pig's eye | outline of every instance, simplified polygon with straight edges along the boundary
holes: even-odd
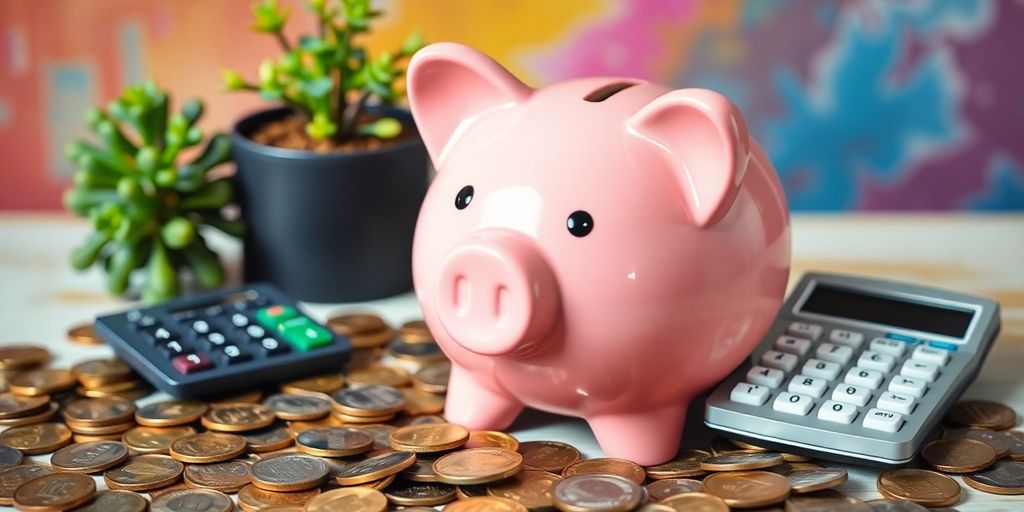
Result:
[[[594,222],[592,216],[586,211],[578,210],[569,215],[566,225],[569,232],[576,237],[583,237],[587,235],[592,231]]]
[[[474,187],[470,185],[466,185],[460,190],[455,199],[455,207],[460,210],[465,209],[472,202],[474,195]]]

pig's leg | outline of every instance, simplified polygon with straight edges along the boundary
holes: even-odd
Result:
[[[525,406],[518,400],[493,392],[477,381],[468,370],[453,363],[450,376],[445,407],[445,417],[449,422],[461,425],[472,430],[504,429],[508,427]]]
[[[672,459],[677,453],[680,445],[687,406],[682,404],[659,409],[590,416],[587,420],[605,454],[610,457],[623,458],[645,466],[663,463]]]

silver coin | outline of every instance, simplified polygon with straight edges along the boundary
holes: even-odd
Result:
[[[634,482],[619,476],[604,474],[585,474],[566,478],[557,483],[552,490],[553,499],[564,507],[593,510],[628,510],[636,507],[644,496],[643,489]]]
[[[785,475],[790,483],[792,492],[799,494],[837,487],[846,481],[848,477],[847,470],[839,468],[816,468],[812,469],[807,469],[795,470]]]
[[[368,411],[400,409],[404,402],[403,394],[391,386],[369,385],[358,388],[346,388],[335,392],[331,396],[338,404],[349,408]]]

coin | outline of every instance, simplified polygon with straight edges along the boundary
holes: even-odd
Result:
[[[366,425],[356,425],[351,427],[365,432],[371,435],[374,439],[373,450],[390,450],[390,434],[397,429],[395,426],[383,424],[370,424]]]
[[[1002,433],[1010,440],[1010,451],[1009,456],[1012,460],[1019,461],[1024,461],[1024,431],[1016,430],[1009,430]]]
[[[953,423],[963,426],[985,428],[996,430],[1003,430],[1011,428],[1016,424],[1016,414],[1014,410],[1001,403],[981,400],[960,401],[952,407],[946,418]]]
[[[104,480],[109,488],[113,489],[135,491],[143,491],[161,488],[172,484],[178,480],[184,469],[184,465],[180,462],[163,455],[150,455],[131,456],[125,464],[106,470],[103,475]]]
[[[320,428],[346,426],[344,422],[332,414],[332,415],[322,419],[313,421],[292,421],[288,422],[288,430],[294,434],[313,428]]]
[[[699,476],[706,473],[701,467],[701,462],[712,455],[705,450],[683,450],[671,461],[666,463],[653,466],[645,467],[647,476],[652,479],[678,478]]]
[[[199,419],[209,409],[205,403],[189,400],[171,400],[148,404],[138,409],[135,415],[135,420],[139,425],[155,427],[177,426],[193,422]]]
[[[960,439],[945,439],[932,441],[924,446],[921,451],[921,456],[935,469],[948,473],[967,473],[979,471],[991,465],[996,459],[996,453],[988,444],[972,439],[962,438]]]
[[[348,337],[354,349],[373,349],[381,347],[394,339],[396,335],[396,331],[390,328],[385,328],[379,330],[357,335],[353,334]]]
[[[792,493],[801,494],[826,489],[830,489],[839,486],[849,478],[846,469],[836,468],[816,468],[812,469],[797,470],[784,475],[789,481]]]
[[[367,385],[377,385],[388,386],[398,388],[409,384],[410,376],[408,372],[401,368],[389,366],[378,363],[375,363],[363,368],[347,373],[346,377],[349,383],[353,387],[359,387]]]
[[[641,487],[632,481],[615,475],[593,474],[583,474],[562,479],[552,489],[552,499],[559,510],[574,512],[584,512],[593,510],[610,511],[627,511],[636,507],[644,496]]]
[[[948,506],[956,503],[959,499],[961,490],[959,484],[948,476],[932,471],[917,469],[898,469],[885,472],[878,477],[876,485],[880,493],[887,498],[908,500],[930,507]]]
[[[660,501],[669,497],[685,493],[700,492],[702,488],[702,482],[699,480],[683,478],[671,478],[667,479],[656,480],[645,487],[652,501]]]
[[[0,396],[0,419],[24,417],[44,411],[49,404],[49,397],[45,396],[23,396],[10,393],[2,393]]]
[[[864,502],[875,512],[928,512],[928,509],[916,503],[903,500],[881,499]]]
[[[69,445],[54,452],[50,459],[51,466],[59,470],[64,471],[86,473],[95,473],[122,463],[129,457],[128,448],[120,442],[114,441],[97,441],[86,443]]]
[[[391,448],[396,450],[417,453],[428,453],[446,451],[459,447],[465,444],[469,437],[469,431],[461,426],[447,423],[435,425],[413,425],[400,428],[391,433],[389,439]]]
[[[386,487],[384,491],[388,501],[397,505],[410,506],[434,506],[450,502],[456,499],[455,490],[453,486],[437,483],[399,481]]]
[[[531,510],[544,510],[554,508],[554,501],[552,495],[552,489],[562,478],[557,475],[543,471],[536,471],[530,470],[521,472],[511,477],[487,486],[487,494],[508,499],[521,503]]]
[[[1008,461],[997,461],[994,465],[980,472],[964,475],[963,480],[969,486],[987,493],[1009,495],[1017,495],[1024,494],[1024,463]]]
[[[414,388],[427,392],[444,394],[447,391],[448,383],[450,376],[451,364],[446,362],[423,365],[414,375],[411,382]]]
[[[374,440],[370,433],[362,430],[346,427],[327,427],[325,428],[312,428],[299,433],[295,438],[296,446],[299,451],[313,455],[327,457],[344,457],[368,452],[373,448]]]
[[[82,362],[71,367],[71,372],[78,380],[82,384],[87,387],[95,387],[118,382],[130,379],[134,376],[134,372],[129,366],[119,359],[96,359]]]
[[[93,498],[96,493],[96,484],[92,477],[75,473],[53,473],[29,480],[16,489],[13,498],[15,509],[26,511],[39,511],[68,510],[83,504]]]
[[[0,426],[12,427],[28,425],[45,422],[51,419],[59,409],[59,405],[55,402],[48,402],[48,404],[42,411],[30,415],[13,418],[0,419]],[[37,397],[28,397],[32,399]]]
[[[309,500],[321,493],[320,489],[315,488],[303,491],[291,492],[284,493],[264,490],[250,484],[241,488],[238,492],[237,499],[239,507],[244,511],[249,512],[271,509],[277,511],[284,507],[292,506],[303,507]]]
[[[382,492],[364,487],[348,487],[324,492],[310,499],[306,504],[305,512],[334,512],[338,511],[355,512],[382,512],[386,510],[387,500]]]
[[[189,426],[178,426],[165,428],[149,427],[135,427],[123,434],[122,441],[132,450],[138,453],[168,453],[170,445],[177,439],[196,434],[195,429]]]
[[[273,411],[277,418],[284,420],[298,420],[302,421],[315,420],[327,416],[331,411],[331,405],[329,400],[306,394],[306,395],[279,393],[265,399],[263,405]]]
[[[35,478],[54,473],[54,470],[48,466],[29,463],[0,470],[0,505],[13,505],[13,497],[16,489],[25,483]]]
[[[416,460],[415,454],[403,452],[388,452],[353,463],[338,472],[335,478],[340,485],[355,485],[375,481],[396,474],[412,465]]]
[[[666,505],[658,503],[648,503],[635,510],[638,512],[677,512],[676,508]]]
[[[530,468],[559,473],[567,466],[581,459],[581,453],[574,447],[563,443],[552,441],[531,441],[520,444],[519,451],[522,455],[524,465]]]
[[[0,469],[4,469],[8,467],[16,466],[23,461],[24,457],[21,451],[6,445],[0,445]]]
[[[443,509],[447,512],[528,512],[527,508],[521,504],[509,499],[491,496],[475,496],[471,497],[463,498],[449,504]]]
[[[243,487],[250,483],[251,471],[251,464],[238,460],[207,464],[190,464],[185,467],[183,475],[186,483],[193,487],[198,487],[212,489],[227,493],[237,492]]]
[[[66,405],[62,413],[66,422],[82,426],[104,426],[114,424],[121,424],[132,421],[136,409],[133,402],[118,398],[81,398],[73,401]]]
[[[490,447],[501,448],[512,451],[518,451],[519,447],[519,443],[516,438],[506,433],[498,431],[471,431],[468,439],[463,446],[466,448],[475,448]]]
[[[326,323],[329,328],[336,333],[346,336],[357,335],[373,332],[389,328],[382,318],[374,314],[368,313],[347,313],[332,316],[327,319]]]
[[[403,412],[408,415],[412,416],[437,414],[443,411],[445,403],[445,396],[413,388],[402,388],[400,390],[405,401]]]
[[[860,500],[843,494],[833,490],[824,490],[812,493],[792,496],[786,500],[786,512],[872,512],[872,508]]]
[[[433,467],[441,482],[457,485],[485,484],[503,479],[518,473],[522,469],[524,462],[524,456],[519,453],[498,448],[473,448],[450,453],[439,458],[434,462]]]
[[[170,456],[180,461],[190,463],[207,463],[218,462],[231,459],[244,453],[246,445],[244,438],[237,435],[211,432],[207,432],[181,438],[173,442],[169,449]]]
[[[153,392],[152,388],[140,381],[128,381],[94,388],[86,388],[82,386],[77,387],[75,391],[79,396],[94,398],[121,398],[127,400],[134,401],[146,396]]]
[[[44,347],[25,345],[17,345],[13,346],[0,347],[0,370],[21,370],[41,365],[47,363],[50,359],[50,354]]]
[[[230,497],[221,492],[209,489],[195,488],[197,489],[182,489],[164,493],[153,499],[150,508],[151,512],[231,512],[234,508],[234,504]]]
[[[331,395],[335,410],[343,414],[355,416],[371,417],[392,414],[400,410],[404,404],[404,399],[398,389],[386,386],[370,385],[355,389],[342,389]]]
[[[715,455],[706,459],[701,462],[701,469],[707,471],[731,471],[760,469],[778,465],[784,462],[782,455],[778,453],[758,452],[750,452],[748,453],[731,453],[719,455]]]
[[[412,465],[401,472],[400,476],[406,480],[418,482],[440,482],[440,477],[433,471],[433,463],[435,459],[423,458],[418,455],[416,460]]]
[[[421,320],[414,320],[403,323],[399,330],[403,337],[412,341],[432,340],[433,338],[425,321]]]
[[[257,462],[253,465],[250,479],[252,484],[264,490],[284,492],[298,491],[316,487],[325,481],[328,475],[328,465],[323,461],[306,455],[287,455]]]
[[[788,478],[775,473],[764,471],[726,471],[710,475],[704,481],[704,492],[720,497],[731,507],[742,508],[750,508],[768,505],[781,502],[789,496],[790,486]]]
[[[85,505],[75,509],[75,512],[145,512],[148,508],[149,504],[147,500],[140,495],[132,492],[108,490],[104,490],[97,493],[94,499]]]
[[[25,396],[33,396],[48,395],[74,388],[76,380],[70,371],[61,369],[37,369],[20,373],[10,378],[8,382],[10,391],[13,393]]]
[[[478,497],[485,497],[489,496],[486,485],[463,485],[461,486],[456,486],[456,493],[457,499],[462,500]]]
[[[344,377],[340,374],[324,374],[295,380],[287,382],[281,385],[281,392],[296,394],[311,393],[320,393],[329,394],[343,387],[345,383]]]
[[[239,435],[245,439],[247,450],[251,453],[260,453],[282,449],[292,445],[294,440],[290,430],[286,427],[282,425],[272,425],[262,429],[239,433]]]
[[[129,430],[135,426],[134,421],[127,421],[129,422],[107,425],[98,425],[100,426],[78,424],[78,423],[67,422],[67,426],[76,434],[83,434],[93,436],[98,436],[110,434],[120,434]]]
[[[397,359],[423,363],[441,361],[445,360],[446,356],[437,343],[432,340],[411,341],[403,338],[398,338],[388,346],[388,351],[391,356]]]
[[[667,506],[672,510],[677,511],[700,512],[726,512],[731,509],[722,498],[701,492],[691,492],[668,497],[660,503]]]
[[[9,428],[0,434],[0,443],[17,449],[26,455],[49,453],[65,446],[71,442],[71,432],[65,425],[58,423],[40,423],[36,424]]]
[[[338,419],[342,425],[351,426],[355,426],[352,424],[372,424],[386,422],[390,421],[395,417],[395,413],[388,414],[381,416],[351,416],[335,412],[331,414]]]
[[[268,426],[274,422],[276,413],[262,404],[244,403],[214,405],[204,413],[201,419],[201,424],[209,430],[228,432],[241,432],[255,430]]]
[[[994,450],[997,459],[1002,458],[1010,454],[1012,446],[1014,442],[1014,438],[1005,432],[999,432],[987,429],[972,427],[949,429],[943,433],[943,439],[956,439],[965,438],[980,441],[988,445]]]
[[[636,483],[641,486],[646,478],[645,470],[640,466],[632,462],[626,460],[613,458],[596,458],[576,462],[563,469],[562,476],[567,477],[584,474],[611,474],[623,477]]]
[[[95,334],[94,326],[92,322],[84,322],[86,323],[77,324],[69,328],[66,333],[68,341],[76,344],[89,345],[102,345],[103,341]]]

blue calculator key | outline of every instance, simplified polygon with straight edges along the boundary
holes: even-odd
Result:
[[[929,341],[928,345],[932,347],[946,350],[951,351],[957,351],[958,347],[956,344],[944,342],[934,341]]]
[[[916,338],[902,334],[889,332],[885,334],[886,338],[895,340],[900,341],[914,345],[918,343],[918,341]]]

